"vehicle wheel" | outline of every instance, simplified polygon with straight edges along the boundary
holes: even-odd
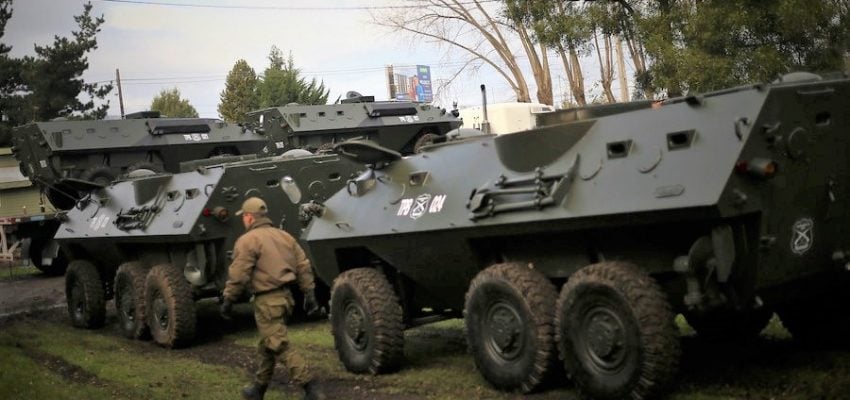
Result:
[[[772,311],[764,308],[758,310],[740,311],[721,310],[702,314],[692,314],[686,315],[687,322],[696,330],[699,337],[706,340],[719,342],[734,341],[744,341],[756,339],[772,316]]]
[[[83,260],[76,260],[71,262],[66,274],[65,285],[69,315],[73,326],[80,328],[95,329],[103,326],[105,317],[105,298],[103,282],[96,267],[90,262]]]
[[[573,274],[561,290],[556,309],[556,340],[565,369],[583,395],[596,399],[639,399],[655,397],[672,379],[678,367],[680,348],[673,314],[663,292],[652,278],[633,264],[618,262],[606,262],[588,266]]]
[[[847,311],[847,298],[843,296],[835,296],[835,298],[805,300],[781,307],[778,311],[779,316],[784,326],[792,335],[796,342],[809,346],[824,346],[845,345],[847,335],[850,331],[850,324],[843,316]]]
[[[190,286],[178,269],[166,264],[161,264],[153,267],[147,275],[145,282],[145,314],[152,338],[159,345],[170,348],[179,348],[187,345],[194,338],[196,323],[196,314]]]
[[[146,161],[142,161],[134,163],[127,167],[127,172],[130,172],[143,169],[152,171],[156,173],[162,172],[162,167],[152,162]]]
[[[417,139],[413,147],[413,151],[417,154],[422,152],[422,148],[428,146],[433,145],[440,136],[432,133],[425,133]]]
[[[128,262],[119,266],[115,278],[114,288],[115,294],[115,305],[122,334],[128,338],[135,339],[147,339],[150,334],[145,318],[145,283],[148,270],[139,262]]]
[[[63,210],[69,210],[73,208],[77,202],[80,194],[75,190],[66,185],[58,184],[50,187],[45,190],[45,195],[51,204],[58,209]]]
[[[67,260],[61,248],[58,252],[57,255],[52,261],[50,265],[46,265],[43,261],[42,256],[43,247],[49,243],[42,240],[34,240],[29,247],[28,255],[30,260],[35,267],[47,275],[58,276],[63,275],[67,269],[68,265]]]
[[[95,166],[86,170],[80,175],[80,179],[98,184],[103,186],[107,186],[116,179],[116,177],[110,168],[106,166]]]
[[[331,321],[335,344],[340,360],[350,372],[378,374],[392,370],[400,365],[403,355],[403,317],[401,305],[389,282],[378,270],[367,268],[359,268],[344,272],[335,279],[331,292]]]
[[[501,390],[520,390],[528,394],[545,381],[556,362],[553,322],[557,292],[554,286],[543,274],[519,262],[494,265],[480,272],[471,283],[467,292],[464,311],[467,339],[477,367],[487,381]]]

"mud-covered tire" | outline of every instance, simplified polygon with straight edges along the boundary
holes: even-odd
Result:
[[[143,264],[136,262],[127,262],[118,267],[115,277],[114,289],[115,295],[115,304],[120,330],[125,337],[133,339],[146,339],[150,337],[150,332],[145,317],[145,283],[148,270]]]
[[[700,339],[715,342],[751,341],[757,339],[760,333],[765,327],[772,316],[772,311],[763,308],[758,310],[742,311],[716,311],[703,314],[690,314],[685,316],[689,325],[695,329]]]
[[[91,182],[101,185],[106,186],[108,185],[116,179],[115,175],[112,171],[112,169],[106,166],[93,166],[84,171],[80,176],[80,179]]]
[[[417,154],[422,152],[422,149],[427,146],[433,145],[440,137],[439,135],[432,133],[426,133],[417,138],[413,146],[413,152]]]
[[[670,383],[678,369],[680,346],[672,310],[664,294],[654,279],[633,264],[621,262],[606,262],[588,266],[573,274],[561,290],[556,309],[556,341],[565,369],[583,396],[595,399],[642,399],[656,397]]]
[[[56,276],[60,276],[64,274],[68,267],[68,262],[61,248],[58,252],[57,255],[52,261],[50,265],[46,265],[43,261],[42,256],[43,247],[49,244],[43,240],[34,240],[29,247],[28,256],[33,266],[34,266],[46,275]]]
[[[80,196],[77,191],[67,185],[60,184],[56,184],[45,189],[44,193],[50,203],[59,210],[70,210],[75,206]]]
[[[466,295],[464,312],[467,340],[477,367],[486,380],[499,390],[531,392],[547,379],[558,359],[554,341],[554,315],[557,292],[553,284],[541,273],[522,263],[506,263],[494,265],[478,273],[471,283]]]
[[[847,347],[847,337],[850,332],[850,321],[847,321],[845,316],[850,304],[846,295],[839,295],[832,297],[828,297],[798,301],[792,304],[783,305],[777,312],[784,326],[791,334],[794,341],[808,347]]]
[[[364,373],[377,374],[391,371],[399,367],[403,358],[404,335],[403,314],[399,300],[386,278],[377,270],[370,268],[359,268],[344,272],[335,279],[331,292],[331,320],[334,339],[339,358],[348,370],[355,373]]]
[[[70,320],[75,328],[95,329],[103,326],[105,318],[105,292],[103,282],[96,267],[90,262],[83,260],[76,260],[71,262],[66,273],[65,283],[66,297]]]
[[[145,314],[152,338],[158,344],[164,347],[171,348],[186,347],[194,337],[196,325],[196,312],[190,286],[178,269],[166,264],[155,265],[148,273],[145,282]]]

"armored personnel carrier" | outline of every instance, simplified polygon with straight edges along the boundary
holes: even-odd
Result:
[[[332,283],[331,320],[338,355],[348,371],[380,374],[398,367],[403,357],[403,329],[443,318],[464,316],[468,343],[479,371],[495,388],[532,392],[551,376],[559,359],[582,394],[597,399],[650,398],[661,392],[677,371],[680,349],[674,314],[683,313],[698,331],[737,336],[756,335],[774,309],[796,337],[845,326],[850,216],[850,164],[846,156],[850,150],[850,78],[825,79],[804,73],[773,84],[760,84],[689,97],[586,110],[534,130],[425,147],[422,154],[401,158],[397,153],[366,142],[340,143],[337,148],[372,167],[327,201],[303,235],[321,279]]]
[[[179,162],[206,158],[218,155],[274,155],[269,137],[252,130],[213,119],[182,119],[160,118],[157,112],[130,114],[126,120],[65,121],[38,122],[15,128],[13,132],[13,150],[20,161],[23,174],[42,187],[53,205],[64,210],[71,208],[89,189],[82,181],[105,185],[123,174],[138,169],[145,169],[157,172],[179,172]]]
[[[426,104],[390,101],[384,102],[376,102],[373,96],[362,96],[355,92],[349,92],[349,96],[338,104],[326,105],[304,105],[292,104],[281,107],[264,109],[249,114],[255,119],[253,125],[274,137],[278,148],[303,148],[312,151],[327,150],[335,144],[353,138],[359,138],[374,141],[382,146],[399,152],[405,155],[415,153],[421,146],[444,140],[446,133],[459,127],[461,123],[456,110],[449,111]]]
[[[219,296],[225,284],[233,244],[244,231],[241,219],[233,216],[247,197],[256,196],[265,199],[269,207],[269,218],[297,237],[302,229],[300,213],[310,212],[308,206],[303,211],[301,205],[323,200],[344,186],[347,180],[363,166],[334,155],[313,155],[299,148],[281,156],[211,165],[215,160],[191,162],[192,172],[176,173],[133,172],[128,179],[94,191],[68,212],[55,237],[70,261],[66,276],[66,291],[69,314],[73,325],[84,328],[96,328],[104,325],[105,301],[114,296],[121,329],[127,337],[142,338],[150,334],[156,343],[168,347],[178,347],[190,344],[195,332],[195,300]]]
[[[44,199],[38,187],[21,174],[18,161],[13,157],[10,148],[0,146],[0,261],[14,263],[27,259],[36,267],[46,274],[59,275],[64,273],[67,263],[57,244],[51,238],[59,225],[60,212],[54,209],[50,203]]]

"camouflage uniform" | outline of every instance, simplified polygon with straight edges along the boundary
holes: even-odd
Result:
[[[286,285],[297,281],[302,291],[312,291],[314,287],[314,280],[310,264],[301,248],[291,235],[274,227],[268,218],[260,217],[253,223],[245,234],[238,239],[234,247],[233,261],[229,268],[229,278],[224,291],[224,298],[230,301],[235,301],[247,285],[254,295],[254,310],[256,323],[261,339],[258,345],[259,363],[255,378],[257,384],[268,385],[272,377],[276,361],[280,361],[287,369],[292,383],[302,385],[312,380],[312,375],[304,358],[289,346],[285,319],[291,315],[295,306],[292,294]]]

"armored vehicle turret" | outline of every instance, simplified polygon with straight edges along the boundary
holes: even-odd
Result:
[[[683,313],[701,336],[756,336],[775,309],[797,339],[846,330],[848,274],[850,178],[850,114],[850,80],[799,76],[783,82],[742,87],[696,96],[585,110],[533,130],[495,137],[487,136],[426,147],[421,154],[404,158],[372,144],[352,142],[337,145],[337,149],[373,166],[324,203],[323,212],[313,218],[304,236],[321,279],[332,283],[331,318],[336,348],[345,367],[354,372],[381,373],[398,367],[403,354],[403,329],[443,318],[464,316],[468,343],[478,368],[491,385],[508,390],[533,391],[550,378],[559,359],[582,394],[599,399],[655,397],[676,374],[680,351],[675,313]]]
[[[384,102],[375,102],[373,96],[360,96],[353,92],[352,97],[342,100],[339,104],[325,105],[304,105],[292,104],[281,107],[264,109],[250,113],[255,119],[254,125],[261,127],[264,132],[275,138],[276,145],[285,149],[304,148],[311,151],[326,150],[335,144],[353,138],[358,138],[375,141],[382,146],[399,152],[405,155],[414,153],[419,147],[444,140],[446,133],[459,127],[461,123],[456,114],[428,104],[390,101]]]
[[[70,318],[75,327],[96,328],[104,324],[105,301],[114,296],[122,333],[131,338],[141,338],[150,334],[158,344],[169,347],[184,346],[191,342],[195,328],[194,300],[219,296],[226,281],[231,252],[236,239],[244,232],[241,218],[233,216],[247,197],[257,196],[266,200],[269,210],[268,217],[281,228],[298,237],[302,228],[301,213],[309,213],[310,201],[323,201],[342,186],[361,166],[335,155],[313,155],[304,150],[294,150],[281,156],[207,166],[191,161],[194,171],[174,174],[166,173],[136,172],[129,178],[93,192],[68,212],[55,237],[70,261],[66,277],[66,291]]]
[[[270,155],[283,153],[275,152],[268,137],[252,130],[213,119],[185,119],[155,118],[156,114],[140,114],[139,118],[119,120],[37,122],[15,128],[13,132],[13,145],[23,173],[42,188],[53,205],[61,209],[68,209],[89,190],[81,181],[92,182],[99,185],[107,184],[123,174],[138,169],[145,169],[157,172],[179,172],[179,162],[220,155]]]

